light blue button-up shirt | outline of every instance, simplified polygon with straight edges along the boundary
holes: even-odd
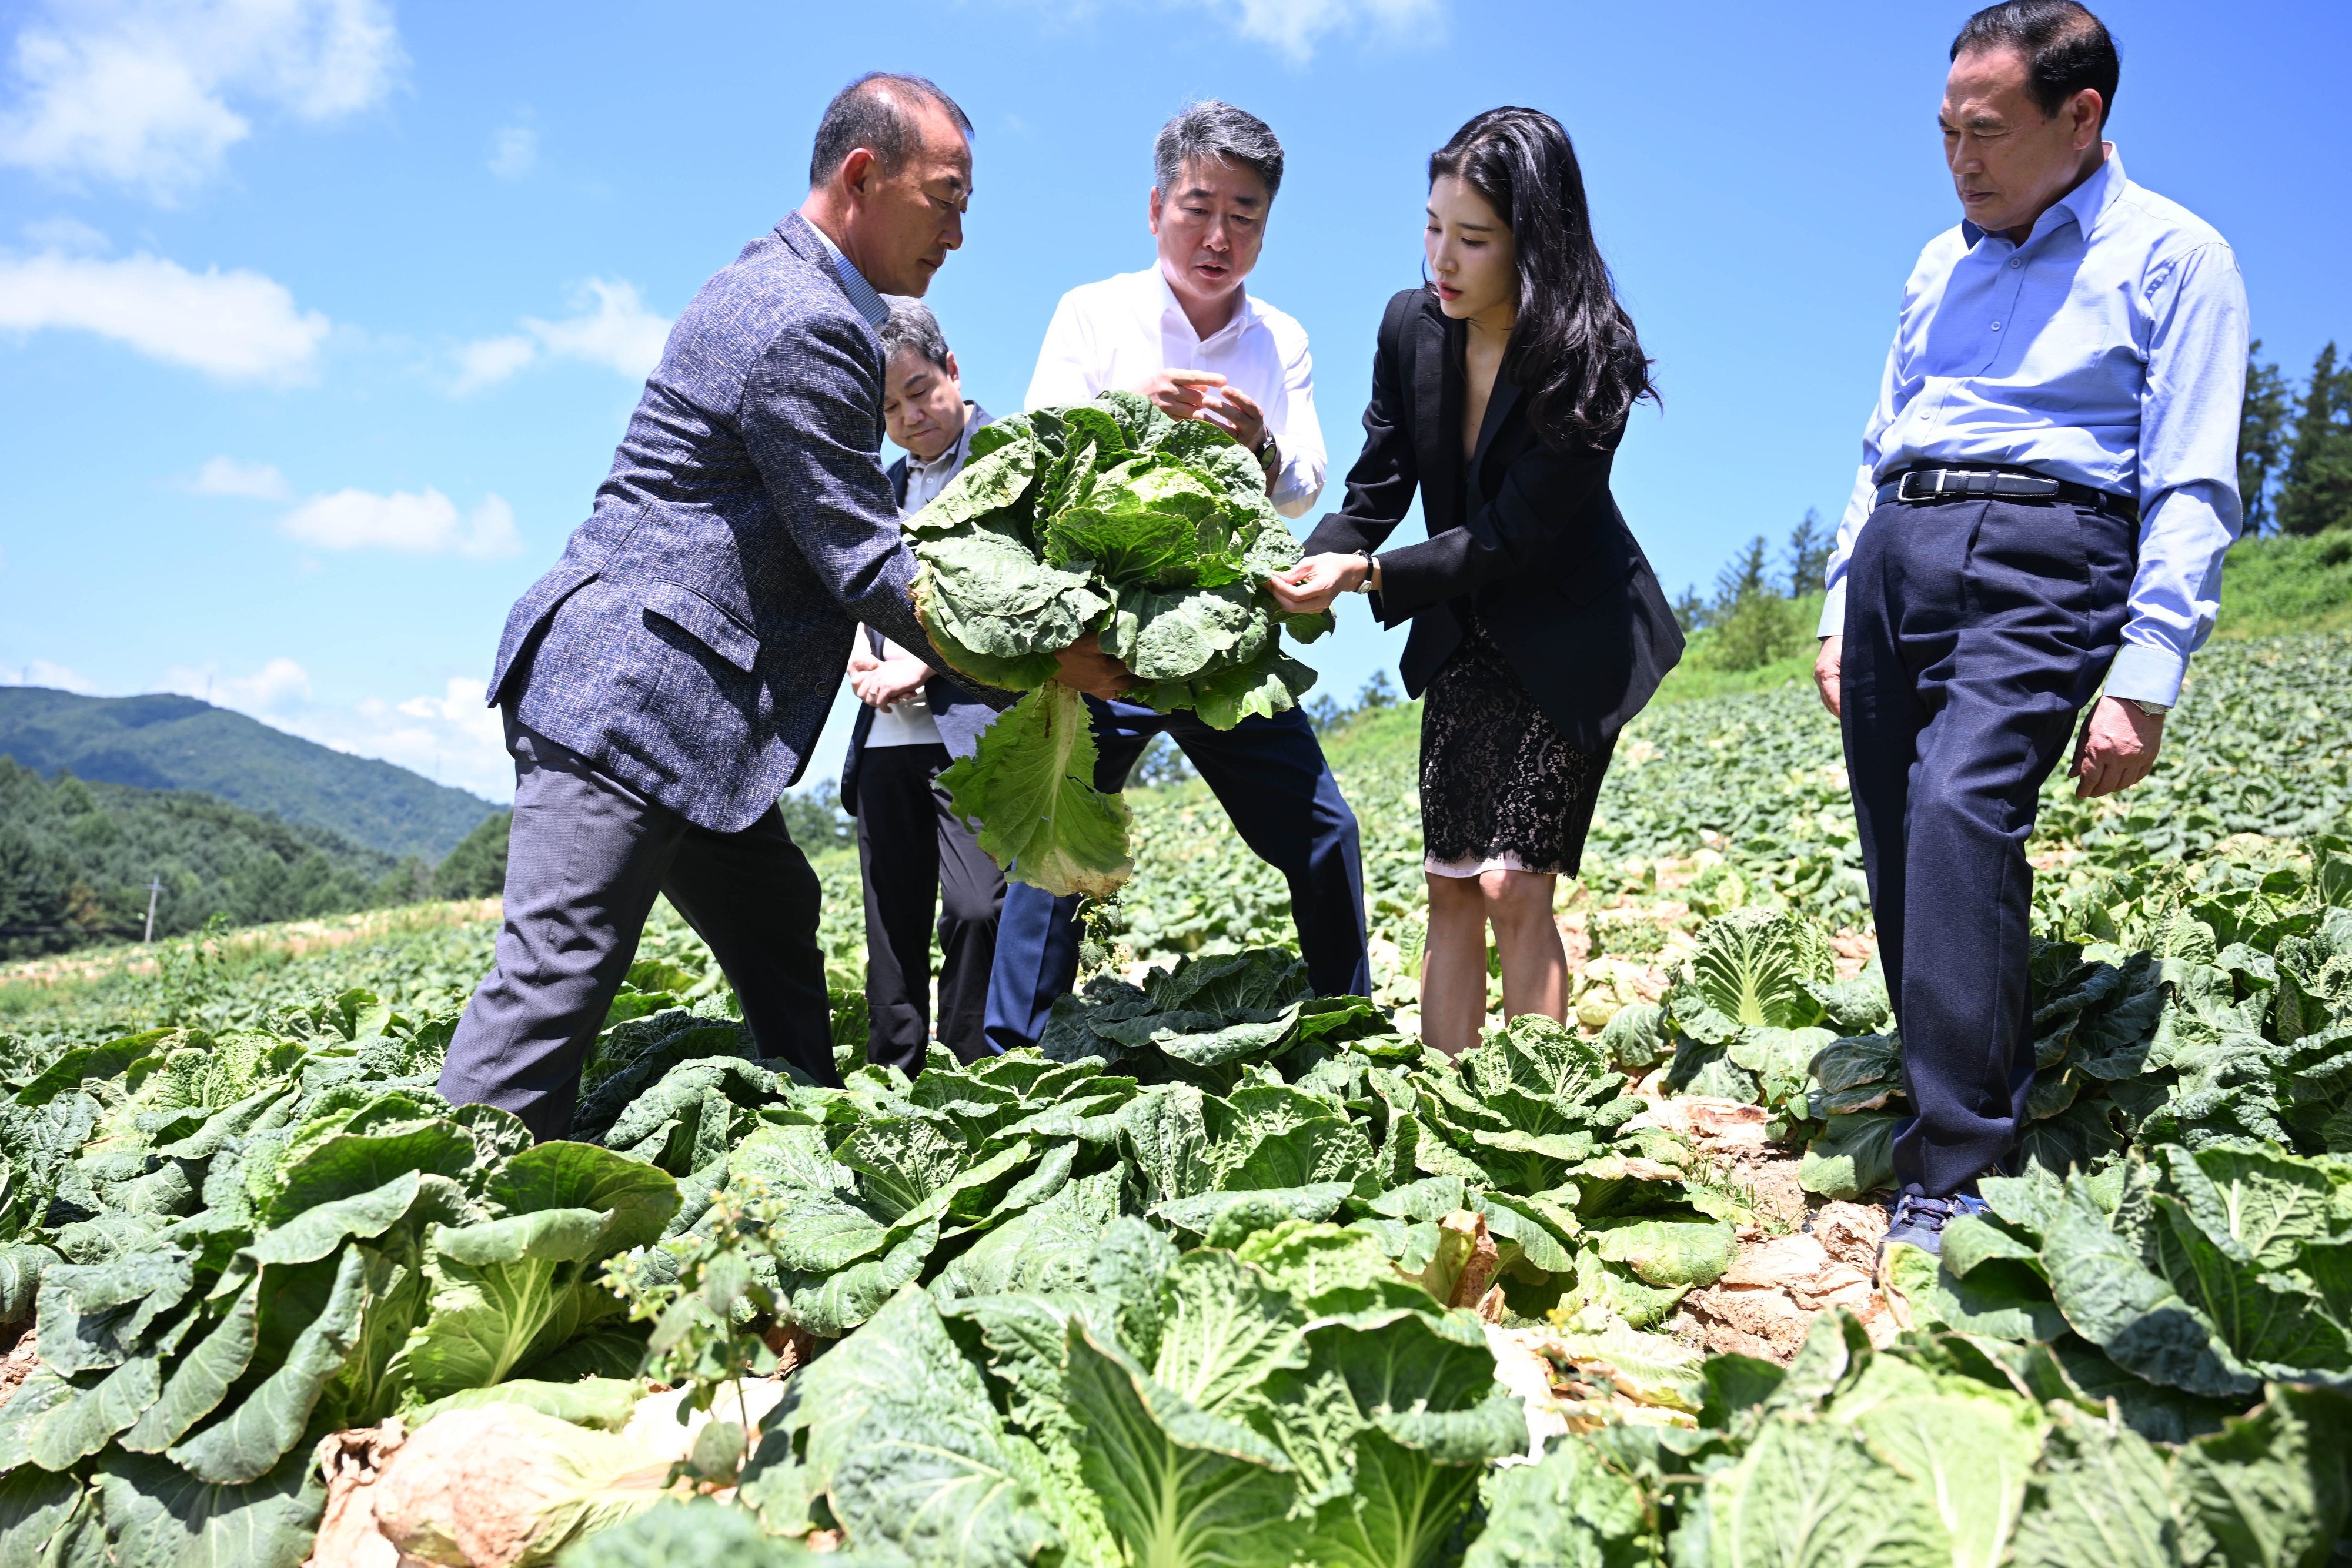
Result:
[[[851,303],[878,333],[889,319],[889,307],[824,230],[812,223],[811,226],[826,248],[834,264],[837,277]]]
[[[1826,574],[1828,598],[1818,634],[1843,633],[1847,565],[1882,481],[1919,462],[2002,464],[2136,497],[2140,509],[2139,553],[2122,646],[2105,685],[2111,696],[2175,703],[2189,656],[2210,635],[2217,613],[2223,555],[2242,523],[2235,462],[2248,346],[2248,308],[2234,255],[2215,230],[2181,207],[2129,182],[2112,143],[2101,169],[2041,216],[2022,246],[1966,222],[1927,245],[1906,287],[1878,403],[1865,429],[1863,459]]]

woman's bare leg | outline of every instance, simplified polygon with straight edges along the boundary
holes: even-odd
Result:
[[[1505,1018],[1537,1012],[1564,1024],[1570,990],[1567,958],[1553,915],[1557,875],[1497,869],[1483,873],[1477,881],[1486,919],[1492,924],[1499,954]]]
[[[1476,1044],[1486,1015],[1487,904],[1477,878],[1436,875],[1428,873],[1429,915],[1422,978],[1421,1031],[1424,1042],[1453,1056]]]

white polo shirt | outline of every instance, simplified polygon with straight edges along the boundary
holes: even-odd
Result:
[[[1104,390],[1132,387],[1158,371],[1182,369],[1215,371],[1260,407],[1278,442],[1283,461],[1270,497],[1284,517],[1298,517],[1315,507],[1328,463],[1313,401],[1311,356],[1306,331],[1294,319],[1242,290],[1241,308],[1226,326],[1204,340],[1197,335],[1158,266],[1077,287],[1063,296],[1047,331],[1025,400],[1026,409],[1086,402]]]

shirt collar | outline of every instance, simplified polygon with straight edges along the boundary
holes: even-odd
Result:
[[[1257,309],[1254,298],[1248,294],[1245,282],[1235,287],[1240,298],[1240,306],[1232,319],[1223,328],[1198,341],[1204,344],[1235,335],[1255,321]],[[1171,314],[1183,324],[1188,332],[1192,330],[1190,320],[1160,266],[1156,259],[1150,271],[1162,307],[1163,318]]]
[[[2036,221],[2025,243],[2030,244],[2071,219],[2087,238],[2103,211],[2121,193],[2126,179],[2120,153],[2112,142],[2105,142],[2105,157],[2098,169],[2055,203]],[[1989,232],[1965,219],[1961,227],[1971,247]]]
[[[810,226],[828,252],[845,292],[852,304],[878,333],[889,318],[889,307],[821,227],[812,223]]]
[[[2105,155],[2100,168],[2053,207],[2065,209],[2087,235],[2103,212],[2120,193],[2126,180],[2119,151],[2111,143],[2105,143]]]

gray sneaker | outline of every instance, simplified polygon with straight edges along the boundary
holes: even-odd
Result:
[[[1960,1193],[1943,1197],[1930,1197],[1914,1186],[1905,1190],[1893,1205],[1891,1227],[1880,1245],[1880,1259],[1884,1259],[1886,1247],[1898,1241],[1910,1244],[1939,1257],[1943,1228],[1953,1219],[1991,1212],[1983,1198],[1972,1193]]]

